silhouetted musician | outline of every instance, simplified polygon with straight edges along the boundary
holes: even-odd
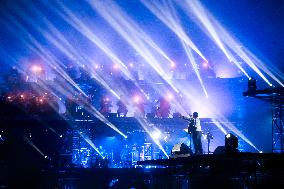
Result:
[[[185,120],[189,121],[188,130],[188,134],[190,134],[192,138],[192,141],[194,145],[195,153],[196,155],[201,154],[203,154],[203,152],[201,140],[202,134],[200,120],[198,117],[198,113],[196,112],[194,112],[192,116],[190,114],[190,117],[181,116],[181,118],[185,119]]]

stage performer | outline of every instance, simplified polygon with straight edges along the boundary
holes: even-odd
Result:
[[[121,95],[119,100],[117,102],[118,110],[117,108],[117,113],[118,117],[126,117],[128,111],[125,101],[126,103],[126,99]]]
[[[194,146],[195,153],[196,155],[203,154],[202,142],[201,141],[202,134],[200,120],[197,112],[194,112],[192,116],[189,117],[181,116],[182,118],[189,121],[188,133],[192,136],[192,139]]]

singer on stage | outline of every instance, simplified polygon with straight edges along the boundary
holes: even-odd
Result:
[[[198,117],[198,113],[196,112],[194,112],[193,115],[188,118],[189,117],[182,116],[182,118],[188,120],[189,122],[188,133],[191,134],[192,138],[192,143],[193,141],[195,153],[196,155],[203,154],[202,142],[201,141],[202,134],[200,120]]]

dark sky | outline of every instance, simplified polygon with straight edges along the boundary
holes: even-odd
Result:
[[[282,56],[284,51],[283,47],[284,41],[283,37],[284,12],[283,0],[238,0],[234,1],[230,0],[203,0],[202,2],[220,22],[222,24],[237,38],[242,42],[251,50],[261,57],[266,58],[278,67],[283,70],[284,66],[283,58]],[[2,24],[3,19],[7,21],[6,16],[3,16],[3,10],[10,9],[15,12],[21,12],[15,5],[19,4],[29,7],[27,1],[21,0],[0,0],[0,15],[2,20],[0,20],[0,43],[1,67],[2,72],[10,63],[11,65],[10,58],[18,58],[22,56],[29,56],[28,50],[23,47],[20,41],[15,39],[5,28]],[[160,33],[164,33],[170,40],[173,36],[172,32],[164,29],[164,25],[140,4],[138,0],[123,0],[119,1],[116,1],[123,9],[137,21],[142,28],[147,28],[147,31],[155,31],[156,34],[153,34],[153,38],[161,44],[166,43],[164,39],[155,39]],[[53,20],[52,21],[62,27],[62,31],[69,31],[67,35],[71,35],[72,41],[80,40],[79,34],[69,28],[58,20],[42,7],[43,13],[49,15]],[[83,4],[79,5],[78,1],[68,0],[70,1],[64,1],[71,7],[76,8],[79,13],[91,11]],[[175,52],[179,48],[175,48],[176,42],[172,42],[168,49],[165,48],[167,53]],[[103,24],[102,19],[99,19],[98,15],[85,13],[89,16],[93,15],[98,24]],[[35,0],[31,1],[39,6],[41,1]],[[5,52],[9,52],[10,57],[6,56]],[[112,38],[115,38],[117,34],[113,34]],[[33,31],[31,32],[37,36],[37,34]],[[20,31],[19,36],[23,35]]]
[[[216,1],[212,0],[203,0],[204,3],[221,22],[239,39],[244,42],[252,48],[256,48],[264,55],[275,64],[276,64],[283,69],[284,67],[283,57],[284,49],[284,0],[238,0],[234,1],[228,0],[220,0]]]

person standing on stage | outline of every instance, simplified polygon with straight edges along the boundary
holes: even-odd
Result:
[[[191,118],[184,117],[186,116],[180,116],[184,119],[185,119],[191,122],[189,122],[188,133],[192,135],[192,141],[194,145],[195,155],[203,154],[202,142],[201,141],[202,134],[200,120],[197,112],[194,112],[192,116],[189,117]]]
[[[201,154],[203,154],[202,142],[201,141],[202,134],[200,120],[198,116],[198,114],[199,113],[195,112],[193,114],[193,127],[195,127],[195,128],[192,133],[192,137],[194,146],[195,152],[196,155]]]
[[[121,95],[119,100],[118,100],[116,105],[118,106],[117,113],[118,117],[126,117],[128,111],[125,101],[126,103],[126,99],[125,97]]]

